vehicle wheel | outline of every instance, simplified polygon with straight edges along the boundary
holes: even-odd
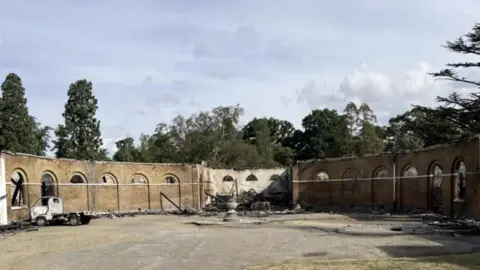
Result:
[[[40,216],[36,218],[35,221],[36,226],[41,227],[46,226],[48,223],[47,219],[45,217],[41,216]]]
[[[75,226],[79,225],[80,221],[79,223],[79,217],[75,215],[71,215],[69,218],[68,222],[71,226]]]

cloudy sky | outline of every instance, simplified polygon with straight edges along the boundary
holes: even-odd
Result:
[[[75,1],[71,0],[17,1],[0,0],[0,77],[14,71],[21,76],[27,91],[30,111],[44,124],[55,126],[60,123],[69,83],[85,77],[93,82],[95,94],[99,101],[98,117],[102,122],[102,134],[111,152],[114,140],[128,135],[137,138],[140,133],[151,133],[158,122],[167,122],[177,114],[185,114],[222,105],[242,104],[246,111],[243,123],[254,117],[272,116],[292,121],[298,127],[303,116],[313,109],[332,108],[342,110],[348,101],[368,102],[382,121],[407,109],[411,103],[430,105],[436,95],[452,91],[453,85],[433,81],[426,73],[444,67],[446,62],[461,59],[440,46],[447,40],[452,40],[469,31],[477,21],[480,0],[404,0],[400,1],[356,0],[323,1],[319,0],[246,0],[240,1],[216,0],[150,0],[94,0]]]

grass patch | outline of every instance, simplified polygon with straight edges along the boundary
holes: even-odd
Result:
[[[472,253],[474,254],[451,255],[447,256],[420,258],[411,259],[407,258],[403,259],[395,259],[363,260],[293,260],[261,265],[252,266],[245,268],[248,270],[313,270],[378,270],[384,269],[393,270],[402,270],[406,269],[411,270],[417,269],[420,270],[426,269],[431,270],[453,270],[480,269],[480,253]]]

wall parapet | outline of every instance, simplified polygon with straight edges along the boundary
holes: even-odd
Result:
[[[1,154],[13,156],[27,157],[40,159],[52,161],[59,161],[76,162],[100,164],[131,165],[154,166],[198,166],[197,164],[179,163],[157,163],[135,162],[131,162],[109,161],[95,161],[81,160],[64,158],[60,158],[45,156],[41,156],[23,153],[18,153],[7,151],[1,151]]]

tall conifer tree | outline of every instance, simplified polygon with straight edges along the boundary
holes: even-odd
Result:
[[[0,149],[15,152],[32,154],[37,155],[44,155],[48,145],[50,127],[43,127],[29,113],[25,91],[20,77],[17,74],[11,73],[6,76],[5,81],[1,84],[2,95],[0,101]]]
[[[55,134],[57,138],[54,142],[54,148],[56,151],[56,156],[60,158],[69,158],[83,160],[103,160],[105,152],[101,147],[103,143],[100,130],[100,121],[96,119],[96,111],[98,107],[97,100],[94,96],[91,82],[84,79],[71,84],[68,91],[68,99],[65,105],[65,110],[63,114],[64,120],[64,124],[59,125],[55,131]]]

